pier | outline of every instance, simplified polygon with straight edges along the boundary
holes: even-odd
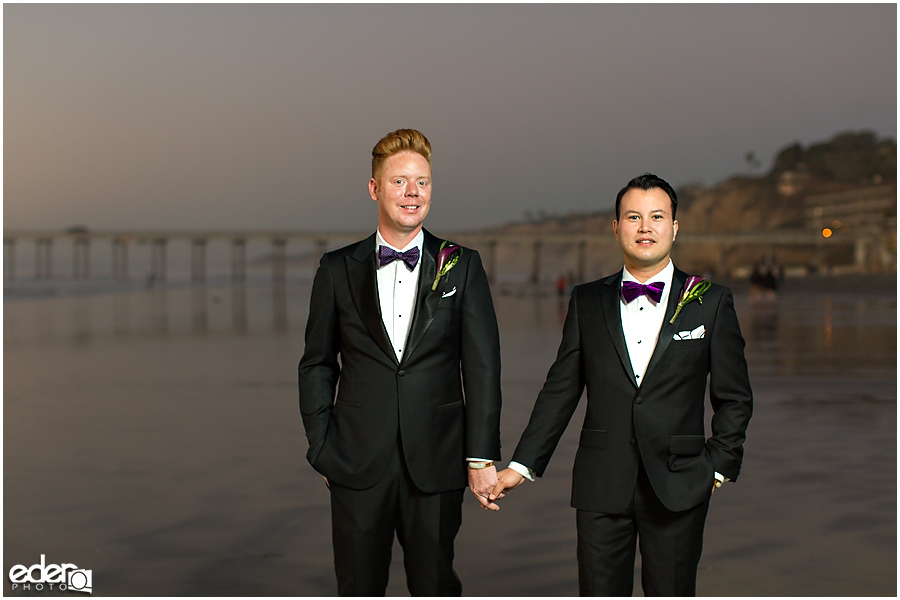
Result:
[[[16,250],[29,243],[34,246],[34,278],[39,280],[60,277],[83,279],[106,277],[116,281],[126,281],[130,276],[129,260],[135,254],[129,250],[136,245],[148,246],[150,254],[149,280],[161,283],[167,280],[167,249],[179,243],[190,247],[190,282],[201,284],[207,280],[207,254],[210,244],[230,245],[230,274],[232,282],[244,282],[247,277],[247,247],[250,242],[263,242],[270,247],[269,261],[273,283],[285,282],[288,278],[289,247],[302,245],[318,257],[323,253],[368,236],[372,231],[301,232],[297,231],[174,231],[106,230],[86,231],[9,230],[4,233],[4,279],[10,281],[21,277],[16,268]],[[761,253],[771,252],[773,248],[803,246],[823,251],[843,247],[853,256],[853,264],[844,266],[855,272],[877,272],[896,268],[896,233],[888,231],[853,230],[826,238],[820,229],[807,227],[800,229],[726,233],[679,233],[674,251],[699,245],[714,249],[710,254],[721,265],[730,252],[737,248],[758,247]],[[451,232],[437,231],[437,235],[475,249],[482,254],[489,280],[496,281],[500,268],[498,254],[500,250],[513,251],[517,258],[528,261],[529,281],[538,283],[546,272],[547,253],[565,254],[570,262],[567,269],[577,281],[585,281],[588,257],[598,255],[617,256],[616,243],[609,232],[595,233],[508,233],[487,231]],[[72,271],[54,272],[52,258],[54,248],[68,244],[72,255]],[[99,273],[92,269],[91,253],[105,251],[112,257],[108,273]]]

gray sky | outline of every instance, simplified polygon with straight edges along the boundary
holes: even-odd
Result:
[[[419,128],[432,141],[435,187],[428,227],[445,231],[521,220],[526,211],[558,214],[611,208],[616,191],[634,175],[650,170],[678,185],[691,182],[710,184],[748,169],[743,156],[752,149],[767,170],[777,150],[790,143],[825,140],[838,131],[866,129],[897,138],[897,5],[72,5],[4,4],[4,227],[188,228],[373,229],[377,208],[367,195],[371,147],[383,134],[401,127]]]

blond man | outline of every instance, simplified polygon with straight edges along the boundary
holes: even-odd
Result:
[[[453,544],[461,522],[461,505],[466,484],[485,509],[498,509],[488,497],[498,479],[492,461],[499,460],[500,374],[499,334],[487,278],[477,251],[445,243],[422,228],[432,201],[431,145],[424,135],[413,129],[400,129],[385,136],[373,149],[369,194],[378,207],[378,230],[366,239],[323,255],[313,284],[303,357],[299,365],[300,408],[309,444],[308,461],[325,478],[331,493],[333,542],[339,595],[384,596],[395,533],[403,547],[408,589],[412,595],[461,595],[461,584],[453,568]]]

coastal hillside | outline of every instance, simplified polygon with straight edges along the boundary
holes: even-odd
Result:
[[[776,231],[797,232],[821,231],[825,226],[833,229],[835,243],[828,247],[794,245],[770,246],[751,244],[723,249],[712,244],[676,245],[672,255],[681,267],[695,271],[708,271],[720,276],[743,276],[756,265],[790,269],[793,273],[824,272],[854,263],[856,251],[850,243],[839,244],[840,236],[859,231],[863,227],[889,239],[871,252],[891,253],[896,262],[896,207],[897,147],[894,139],[879,139],[871,131],[839,133],[828,140],[807,145],[792,143],[779,151],[767,172],[735,175],[711,186],[691,185],[678,187],[679,205],[677,215],[681,232],[693,234],[721,234]],[[499,233],[597,233],[600,252],[593,252],[585,276],[598,276],[622,264],[615,247],[609,247],[614,210],[593,213],[550,216],[505,225],[494,230]],[[816,210],[820,198],[835,206],[828,209],[837,216],[824,221]],[[760,169],[758,161],[748,152],[748,167]],[[561,255],[568,255],[572,249],[560,248]],[[572,264],[567,256],[558,262]],[[883,200],[871,201],[876,196]]]

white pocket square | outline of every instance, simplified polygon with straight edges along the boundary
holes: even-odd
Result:
[[[443,293],[441,298],[446,298],[455,295],[457,289],[455,286],[451,291]]]
[[[705,336],[705,325],[700,325],[700,326],[691,331],[685,331],[679,332],[673,335],[673,340],[685,340],[700,339]]]

